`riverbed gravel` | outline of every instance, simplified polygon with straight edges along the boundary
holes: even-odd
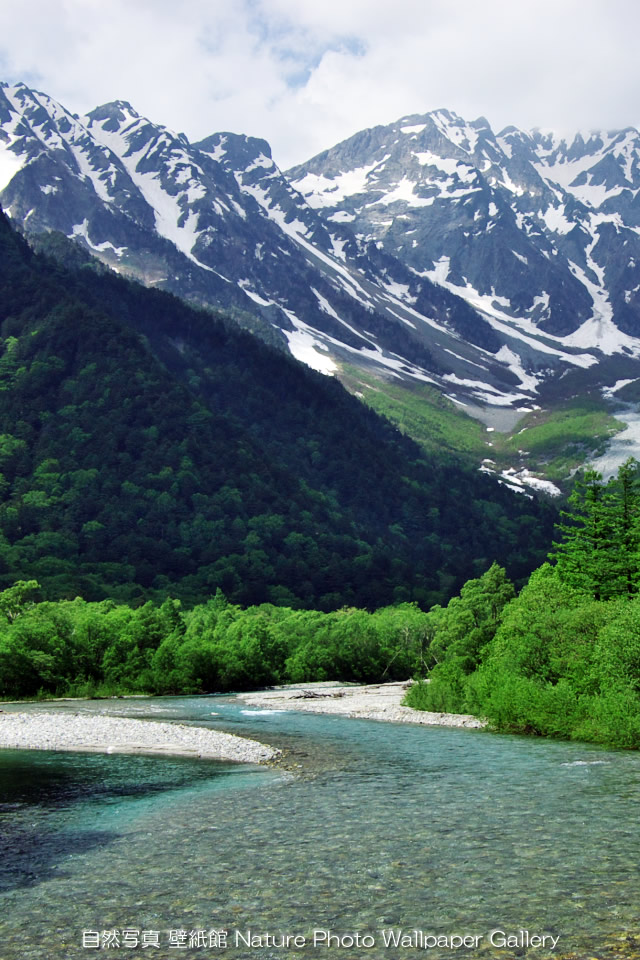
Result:
[[[48,711],[26,713],[0,712],[0,748],[120,753],[169,754],[239,762],[264,763],[274,759],[280,754],[279,750],[252,740],[218,731],[175,723],[165,723],[84,713],[70,714]]]
[[[338,684],[330,682],[311,683],[284,686],[262,691],[242,693],[237,696],[248,706],[263,709],[296,710],[332,714],[365,719],[422,724],[436,726],[448,726],[472,728],[483,728],[486,724],[476,717],[468,715],[421,711],[402,705],[402,701],[411,682],[393,682],[366,685]]]

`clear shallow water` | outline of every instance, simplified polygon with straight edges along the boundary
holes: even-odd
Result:
[[[626,931],[640,932],[638,805],[640,794],[640,756],[606,752],[585,746],[488,735],[472,731],[376,723],[310,714],[255,712],[221,698],[168,698],[163,700],[103,702],[50,707],[206,723],[286,747],[300,775],[270,769],[152,757],[0,752],[0,809],[0,830],[4,831],[0,904],[0,954],[2,960],[102,956],[106,951],[82,947],[82,930],[132,929],[159,931],[160,948],[111,948],[107,955],[275,958],[280,957],[551,956],[551,949],[497,948],[487,942],[491,929],[559,937],[555,955],[608,956]],[[476,949],[385,947],[381,930],[482,937]],[[227,949],[169,947],[169,930],[228,930]],[[343,936],[372,935],[374,946],[312,946],[314,928]],[[278,939],[283,933],[307,938],[307,945],[290,951],[266,944],[265,934]],[[246,946],[247,930],[262,938],[260,945]]]

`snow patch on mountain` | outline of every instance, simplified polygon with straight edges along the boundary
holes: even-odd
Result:
[[[388,155],[382,160],[377,160],[370,164],[341,173],[333,177],[308,173],[301,179],[297,181],[292,181],[292,186],[304,196],[307,203],[314,209],[335,205],[356,194],[362,193],[366,186],[368,175],[388,159]]]
[[[430,166],[434,167],[450,176],[456,173],[459,165],[462,166],[461,160],[455,158],[443,157],[431,151],[424,151],[420,152],[414,152],[413,155],[421,166]]]
[[[302,234],[306,234],[308,229],[305,223],[297,219],[287,220],[287,214],[278,204],[274,204],[273,198],[267,189],[259,185],[245,184],[241,176],[237,175],[238,182],[243,193],[252,196],[269,217],[280,226],[283,231],[296,240]]]
[[[543,179],[551,181],[561,187],[566,191],[570,190],[576,179],[590,170],[602,157],[602,150],[595,155],[588,153],[583,156],[572,159],[563,156],[551,162],[547,160],[533,162],[534,167]]]
[[[221,136],[220,141],[215,146],[213,150],[207,151],[202,151],[209,157],[219,163],[227,153],[226,146],[228,139],[226,136]]]
[[[289,319],[294,326],[294,331],[284,330],[288,342],[290,351],[294,357],[317,371],[326,375],[334,375],[338,369],[337,365],[328,354],[328,347],[318,337],[317,332],[302,321],[290,311],[285,311]]]
[[[529,399],[525,394],[516,392],[507,393],[502,391],[490,384],[480,381],[468,378],[461,378],[454,374],[446,374],[443,378],[444,381],[459,386],[471,388],[471,393],[478,402],[496,406],[512,406],[520,401]]]
[[[356,219],[354,214],[350,213],[346,211],[338,211],[327,217],[328,222],[339,223],[348,223],[352,222]]]
[[[521,357],[505,345],[495,355],[496,359],[502,362],[519,378],[522,388],[533,393],[537,392],[540,380],[532,374],[526,372],[523,366]]]
[[[154,210],[157,232],[170,241],[191,260],[199,265],[204,266],[192,253],[198,234],[198,214],[190,210],[186,215],[177,196],[173,196],[164,189],[158,175],[153,173],[139,173],[135,170],[129,169],[130,174],[146,200]]]
[[[0,190],[4,189],[11,180],[22,168],[26,161],[26,157],[17,155],[9,149],[3,149],[3,145],[0,140]]]
[[[158,141],[153,137],[146,139],[138,149],[133,149],[135,135],[143,125],[137,116],[132,116],[131,111],[125,111],[125,122],[117,131],[107,130],[108,121],[91,124],[92,135],[104,146],[118,155],[131,179],[153,211],[158,234],[171,242],[189,259],[204,269],[210,269],[193,255],[192,251],[198,237],[198,213],[189,209],[189,203],[204,195],[197,190],[198,185],[190,183],[186,190],[177,188],[184,185],[184,181],[172,182],[176,193],[172,193],[163,185],[161,173],[156,170],[145,171],[141,167],[156,147],[167,144],[168,137],[165,132]],[[183,151],[170,158],[173,162],[169,169],[174,175],[178,164],[188,159]],[[190,194],[192,187],[197,191]]]
[[[464,121],[460,118],[446,110],[438,110],[431,114],[431,118],[442,135],[453,143],[459,148],[470,154],[474,152],[476,146],[478,141],[478,132],[474,127]]]
[[[450,271],[450,258],[443,257],[437,263],[434,269],[423,274],[466,300],[480,311],[494,329],[510,339],[515,338],[521,341],[536,352],[553,355],[568,363],[585,368],[592,366],[598,362],[597,357],[590,353],[575,354],[562,349],[560,345],[575,346],[582,349],[597,348],[597,344],[587,341],[586,337],[574,340],[571,335],[564,337],[558,337],[545,333],[544,340],[539,338],[539,332],[534,324],[526,318],[512,316],[499,309],[499,299],[493,293],[482,295],[468,283],[463,287],[450,282],[446,279]],[[548,294],[542,294],[541,303],[548,303]],[[548,341],[556,341],[559,347],[553,347]],[[621,343],[626,342],[625,334],[621,334]]]
[[[416,298],[410,295],[410,288],[408,284],[404,284],[394,281],[385,278],[382,282],[382,286],[394,297],[405,301],[411,304],[415,303]]]
[[[95,169],[85,151],[75,145],[71,145],[71,149],[83,177],[91,182],[93,188],[100,199],[109,204],[113,201],[107,185],[106,179],[111,175],[108,171],[106,176],[102,173]]]
[[[473,366],[475,366],[482,370],[487,371],[488,369],[486,365],[478,363],[470,359],[459,354],[448,348],[445,348],[445,352],[453,356],[457,359]]]
[[[564,235],[571,231],[575,226],[575,222],[569,221],[565,215],[565,205],[555,206],[549,204],[541,218],[549,231]]]
[[[598,349],[608,357],[616,353],[625,353],[631,356],[640,357],[640,342],[635,338],[629,336],[620,331],[612,322],[610,316],[600,315],[595,315],[588,320],[574,333],[563,339],[567,346],[574,346],[580,348]]]
[[[522,186],[515,183],[506,169],[500,171],[500,181],[503,187],[507,189],[511,193],[518,197],[525,195],[525,188]]]
[[[434,268],[430,271],[425,271],[423,275],[427,276],[435,283],[443,285],[446,283],[450,272],[450,267],[451,259],[447,256],[441,256],[439,260],[434,263]]]
[[[509,468],[501,472],[501,476],[508,482],[521,486],[526,486],[545,493],[550,496],[555,497],[561,496],[562,492],[555,484],[535,476],[527,469],[516,470],[515,468]]]
[[[116,247],[109,241],[104,241],[100,243],[94,243],[89,236],[88,227],[88,220],[86,219],[80,224],[74,225],[70,237],[82,237],[90,248],[98,252],[104,252],[110,249],[118,258],[126,251],[126,247]]]
[[[628,379],[620,379],[615,382],[613,386],[609,387],[602,387],[602,396],[608,399],[614,399],[614,395],[625,386],[636,381],[640,378],[632,378]]]
[[[320,307],[324,312],[338,320],[342,320],[328,301],[314,288],[312,286],[311,291],[315,296],[319,303]]]
[[[237,280],[238,285],[251,300],[261,306],[269,306],[275,303],[274,301],[266,299],[258,294],[253,290],[251,288],[252,281],[248,278]]]
[[[420,197],[415,194],[416,182],[411,180],[407,177],[403,177],[395,186],[395,188],[391,190],[378,200],[378,204],[386,206],[399,202],[404,202],[410,207],[423,207],[432,205],[435,199],[434,196],[426,198]]]

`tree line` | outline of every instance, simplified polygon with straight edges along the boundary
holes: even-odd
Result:
[[[161,605],[148,602],[136,609],[110,600],[90,603],[82,599],[55,601],[40,600],[38,581],[21,581],[0,594],[0,696],[21,698],[39,696],[109,696],[128,693],[177,694],[235,691],[282,683],[333,679],[360,682],[404,679],[419,671],[424,660],[426,614],[409,602],[372,612],[346,607],[331,613],[264,604],[244,608],[229,602],[220,590],[207,602],[185,611],[178,600],[166,599]]]

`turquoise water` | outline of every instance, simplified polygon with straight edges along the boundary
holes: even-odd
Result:
[[[640,930],[638,807],[640,795],[640,757],[586,746],[491,735],[465,730],[377,723],[293,712],[275,713],[247,710],[227,698],[205,697],[89,703],[48,709],[83,709],[208,724],[286,747],[294,771],[155,757],[0,752],[0,826],[4,852],[0,874],[0,956],[2,960],[99,956],[278,958],[521,956],[614,956],[624,937]],[[94,949],[85,942],[115,929],[121,945]],[[211,930],[227,930],[227,948],[209,946]],[[137,946],[124,946],[123,930],[139,931]],[[141,947],[142,930],[161,945]],[[501,941],[512,934],[518,942],[502,947]],[[398,946],[385,946],[385,940],[404,937]],[[437,936],[446,938],[441,947],[430,945]],[[530,944],[522,943],[521,930],[528,930]],[[533,937],[549,937],[541,948]],[[289,948],[279,946],[288,934]]]

